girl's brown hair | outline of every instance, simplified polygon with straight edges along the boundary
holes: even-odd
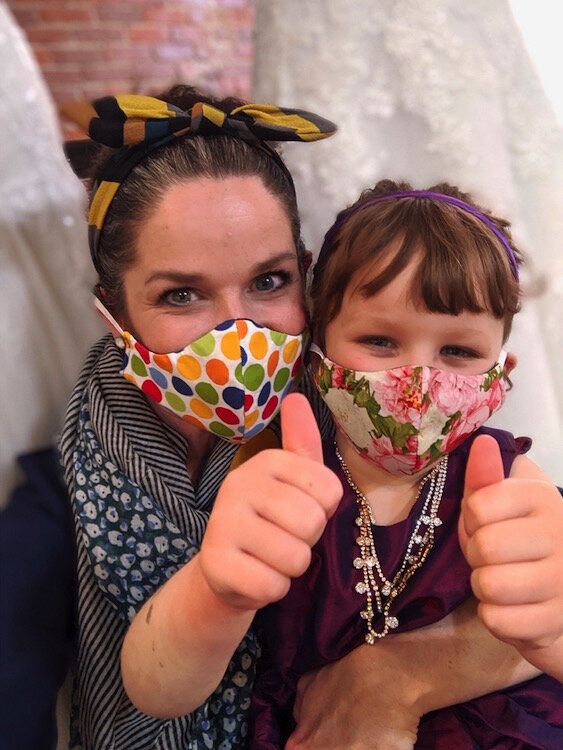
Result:
[[[464,210],[441,201],[418,197],[385,200],[358,210],[360,206],[379,196],[413,190],[407,182],[379,181],[373,189],[364,191],[357,202],[340,213],[333,226],[327,233],[314,273],[311,291],[313,309],[312,320],[313,334],[323,347],[326,326],[339,313],[345,291],[353,275],[361,268],[379,258],[387,260],[372,279],[358,290],[364,297],[369,298],[390,283],[409,263],[413,257],[420,255],[420,262],[412,281],[409,296],[413,303],[433,312],[457,315],[463,311],[490,312],[496,319],[504,319],[504,341],[508,337],[514,314],[520,309],[520,288],[505,247],[494,233],[483,221]],[[428,191],[452,197],[470,204],[487,217],[501,232],[513,251],[517,265],[522,264],[522,256],[512,241],[509,222],[499,218],[477,205],[471,196],[446,183],[430,187]],[[397,251],[387,259],[389,245],[395,241],[401,242]]]

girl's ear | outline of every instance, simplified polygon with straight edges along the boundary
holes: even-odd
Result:
[[[507,352],[507,354],[504,366],[504,374],[508,377],[512,371],[513,371],[517,364],[517,356],[512,352]]]

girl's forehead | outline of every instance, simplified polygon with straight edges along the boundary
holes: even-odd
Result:
[[[365,287],[369,286],[372,282],[382,276],[394,260],[402,243],[402,238],[398,238],[391,243],[374,257],[367,258],[349,278],[346,287],[346,292],[350,294],[360,294],[365,295]],[[413,278],[423,260],[423,252],[421,248],[415,251],[400,271],[385,285],[383,289],[392,284],[394,288],[403,288],[408,289]]]
[[[435,316],[436,312],[441,311],[449,317],[456,317],[464,308],[460,307],[454,312],[444,309],[443,298],[449,300],[458,286],[445,276],[441,279],[438,269],[432,280],[432,290],[424,293],[420,271],[425,261],[425,251],[421,248],[411,255],[405,266],[387,281],[381,282],[379,277],[383,276],[396,255],[395,249],[391,249],[386,254],[363,264],[351,277],[345,289],[344,300],[352,303],[350,309],[369,311],[375,314],[392,316],[400,310],[413,315],[428,313]],[[465,280],[472,289],[470,310],[480,309],[481,321],[485,318],[496,319],[491,310],[486,286],[483,281],[469,276]]]

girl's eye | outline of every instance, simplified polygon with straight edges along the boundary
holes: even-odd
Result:
[[[441,352],[442,356],[449,357],[464,359],[472,359],[477,358],[481,356],[474,351],[466,348],[460,347],[453,345],[450,345],[442,347]]]
[[[391,349],[395,345],[392,340],[385,336],[371,336],[364,339],[363,343],[371,347],[381,349]]]
[[[255,279],[254,284],[255,289],[259,292],[267,292],[276,291],[282,288],[291,280],[291,276],[288,272],[273,272],[261,275]]]
[[[178,289],[168,290],[163,293],[160,298],[163,303],[175,306],[185,306],[193,302],[197,299],[197,295],[192,290],[184,288]]]

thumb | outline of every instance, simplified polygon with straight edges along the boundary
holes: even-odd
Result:
[[[302,393],[290,393],[283,399],[281,407],[281,418],[282,440],[283,449],[311,459],[323,464],[323,456],[321,436],[314,416],[308,400]]]
[[[491,435],[480,435],[474,441],[471,447],[466,467],[464,490],[464,499],[474,492],[487,486],[501,482],[504,478],[504,470],[499,446],[497,442]]]
[[[503,465],[498,444],[492,436],[482,435],[476,438],[471,447],[466,467],[464,491],[458,526],[459,539],[462,549],[467,557],[467,546],[469,540],[481,525],[479,509],[470,499],[473,493],[490,485],[500,482],[504,479]]]

